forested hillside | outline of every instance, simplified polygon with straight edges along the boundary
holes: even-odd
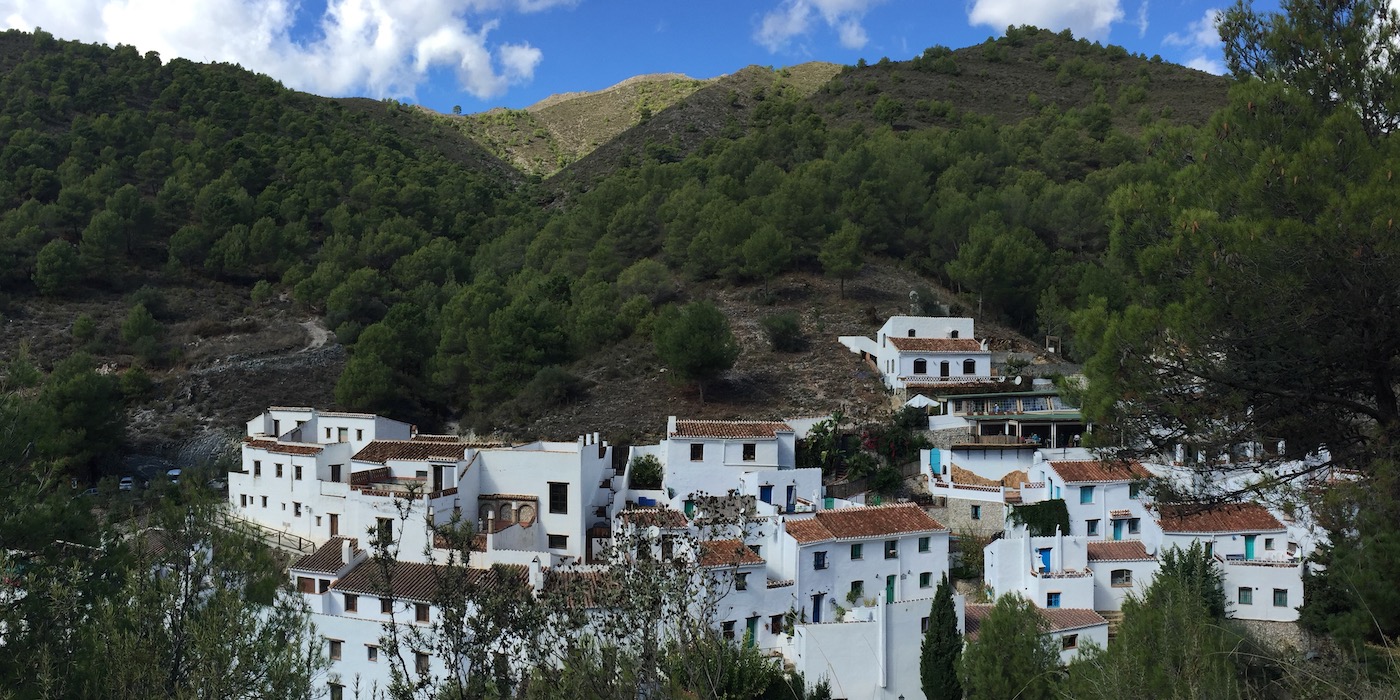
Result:
[[[771,281],[791,272],[854,274],[863,262],[901,265],[961,294],[963,307],[1031,335],[1068,334],[1072,310],[1123,296],[1123,276],[1168,176],[1190,156],[1192,130],[1156,99],[1190,99],[1187,122],[1224,97],[1224,81],[1058,34],[1023,28],[996,42],[955,53],[934,47],[916,61],[848,68],[815,94],[794,75],[751,68],[690,95],[536,188],[434,118],[393,103],[311,98],[229,65],[207,66],[16,32],[0,35],[6,102],[0,116],[0,250],[9,315],[25,318],[77,298],[123,298],[120,313],[79,320],[70,332],[98,356],[161,378],[177,375],[205,336],[241,332],[236,323],[189,339],[169,333],[161,314],[198,289],[250,290],[254,307],[283,298],[323,318],[351,354],[334,392],[342,407],[382,411],[430,424],[460,415],[481,429],[523,430],[544,411],[587,390],[574,365],[634,336],[647,340],[655,312],[701,282],[709,297],[737,287],[760,306],[777,300]],[[799,322],[808,333],[828,334],[819,309],[840,299],[812,299]],[[648,343],[631,343],[640,357],[626,371],[656,375]],[[1018,92],[1053,73],[1061,88],[1040,96]],[[975,86],[981,100],[946,101]]]

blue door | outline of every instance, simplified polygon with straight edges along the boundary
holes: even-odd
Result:
[[[1051,548],[1043,548],[1038,550],[1039,555],[1041,562],[1043,571],[1051,571]]]
[[[1121,540],[1123,533],[1123,521],[1120,519],[1116,519],[1112,521],[1113,523],[1113,540]]]
[[[786,498],[785,503],[787,512],[795,512],[796,496],[796,485],[789,485],[786,489]]]
[[[1256,535],[1245,535],[1245,560],[1251,560],[1255,559],[1255,547]]]
[[[760,492],[759,497],[762,502],[772,504],[773,485],[762,485],[760,488]]]
[[[929,465],[931,473],[936,476],[941,475],[941,454],[939,448],[930,449]]]

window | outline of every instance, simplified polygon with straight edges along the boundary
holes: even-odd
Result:
[[[863,543],[855,543],[850,546],[850,558],[853,560],[859,560],[863,558]]]
[[[884,559],[892,559],[897,558],[898,554],[897,546],[898,542],[897,540],[887,540],[884,544]]]
[[[266,496],[261,496],[261,507],[263,508],[267,508],[268,504],[268,497]]]
[[[927,588],[931,587],[931,572],[922,572],[919,576],[919,588]]]
[[[1080,489],[1080,504],[1090,504],[1094,503],[1095,487],[1093,486],[1082,486]]]
[[[759,500],[771,504],[773,497],[773,485],[761,485],[759,491]]]
[[[930,551],[930,537],[925,536],[918,539],[918,551],[922,553]]]
[[[1069,634],[1061,637],[1061,650],[1072,650],[1077,648],[1077,634]]]
[[[429,622],[429,612],[430,608],[428,604],[424,603],[415,603],[415,621],[419,623],[425,623]]]
[[[293,465],[294,473],[294,480],[302,480],[303,469],[302,465]]]
[[[746,572],[736,574],[734,579],[735,585],[735,590],[740,591],[744,591],[748,589],[747,578],[749,574]]]
[[[241,507],[247,507],[248,503],[248,496],[245,494],[240,494],[240,503]]]
[[[746,545],[755,556],[761,556],[761,545],[755,544]]]
[[[735,621],[722,621],[722,635],[724,639],[733,640],[735,635]]]
[[[344,594],[343,598],[344,600],[344,608],[346,612],[357,612],[358,608],[358,595],[354,594]]]
[[[324,593],[328,592],[330,584],[330,579],[318,579],[318,593],[324,594]]]
[[[363,440],[363,429],[355,429],[355,438],[357,442]]]
[[[704,457],[704,445],[701,443],[692,443],[690,446],[690,461],[703,461]]]
[[[1061,592],[1050,592],[1046,594],[1046,608],[1060,608]]]
[[[393,600],[390,598],[380,598],[380,608],[382,614],[391,614],[393,609]]]
[[[428,474],[427,470],[415,470],[415,478],[426,481]]]
[[[548,548],[553,549],[567,549],[567,535],[562,535],[550,534],[548,537]]]
[[[325,430],[325,436],[328,441],[331,437],[332,433],[332,429],[330,427],[326,427]]]
[[[1110,581],[1112,587],[1131,587],[1133,582],[1132,579],[1132,571],[1128,569],[1116,569],[1111,571]]]
[[[332,464],[330,467],[330,481],[335,482],[340,482],[341,480],[342,469],[343,465],[337,464]]]
[[[1237,599],[1239,605],[1252,605],[1253,601],[1253,589],[1250,587],[1239,587]]]
[[[923,359],[916,359],[913,364],[913,370],[914,374],[919,375],[927,374],[927,360]]]
[[[253,473],[254,477],[261,477],[261,465],[260,461],[256,460],[253,463]]]
[[[1285,589],[1279,589],[1275,588],[1273,591],[1273,603],[1274,607],[1288,607],[1288,591]]]
[[[555,514],[568,514],[568,482],[549,482],[549,512]]]
[[[971,519],[976,520],[981,520],[981,505],[971,505]]]
[[[920,634],[927,633],[930,623],[930,617],[925,616],[921,618],[920,625]]]
[[[315,579],[304,577],[297,577],[298,591],[304,594],[315,594]]]
[[[329,683],[329,696],[330,700],[343,700],[344,687],[341,684],[332,682],[333,683]]]
[[[1264,550],[1272,550],[1275,548],[1274,543],[1274,538],[1264,538]]]
[[[784,625],[784,615],[780,614],[770,616],[770,632],[775,635],[783,633]]]
[[[742,448],[742,461],[756,461],[756,443],[743,443]]]
[[[823,570],[827,568],[827,552],[823,551],[814,552],[814,569],[819,570]]]
[[[337,428],[337,442],[348,442],[348,428],[344,427]]]
[[[949,333],[949,339],[959,339],[959,330],[951,330]]]
[[[907,337],[912,338],[916,337],[916,333],[915,329],[908,329],[907,333]]]
[[[972,375],[976,374],[976,364],[974,359],[968,359],[963,362],[963,375]]]
[[[1141,485],[1137,483],[1131,483],[1129,486],[1129,499],[1140,499],[1141,495]]]
[[[283,465],[279,463],[280,464],[275,464],[275,474],[276,478],[283,478]]]
[[[857,599],[863,596],[864,591],[863,580],[853,580],[850,584],[848,599],[853,602]]]
[[[939,373],[940,377],[950,377],[950,363],[947,361],[941,361],[939,367]]]
[[[1087,536],[1095,536],[1099,535],[1100,519],[1090,519],[1086,521],[1086,532]]]
[[[329,656],[330,660],[341,660],[343,642],[340,640],[328,640],[329,646]]]
[[[415,670],[421,675],[426,675],[429,671],[429,658],[427,654],[422,652],[415,652]]]
[[[1140,518],[1130,518],[1128,521],[1128,530],[1129,534],[1140,534]]]
[[[293,502],[293,509],[294,517],[300,517],[302,514],[302,505],[298,502]]]
[[[393,538],[393,522],[391,518],[385,518],[381,517],[376,519],[376,535],[377,539],[380,543],[387,544],[391,543]]]
[[[366,645],[366,658],[368,662],[377,662],[379,649],[376,645]]]

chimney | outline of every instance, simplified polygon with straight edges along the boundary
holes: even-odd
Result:
[[[349,538],[341,538],[341,559],[343,564],[347,564],[351,563],[352,551],[351,543]]]
[[[540,560],[537,555],[532,560],[529,566],[529,579],[532,589],[535,594],[541,593],[544,585],[544,577]]]

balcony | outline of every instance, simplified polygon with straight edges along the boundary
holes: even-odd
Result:
[[[1064,569],[1066,570],[1052,571],[1037,570],[1032,572],[1037,578],[1046,579],[1074,579],[1092,577],[1094,573],[1088,569]]]

